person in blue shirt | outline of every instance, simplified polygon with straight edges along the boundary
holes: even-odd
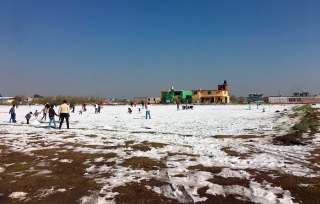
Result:
[[[10,121],[11,119],[13,123],[14,123],[18,122],[16,120],[15,105],[16,104],[13,104],[11,110],[10,108],[9,114],[11,114],[11,116]]]

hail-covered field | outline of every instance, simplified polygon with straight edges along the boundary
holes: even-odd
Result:
[[[151,105],[151,119],[145,119],[145,110],[140,106],[132,107],[132,114],[127,113],[128,106],[118,106],[104,106],[99,114],[95,114],[94,106],[87,106],[87,111],[80,114],[81,105],[76,107],[70,118],[70,129],[67,129],[64,121],[61,130],[48,129],[48,115],[46,121],[41,121],[42,114],[38,115],[38,120],[32,117],[30,124],[26,124],[25,115],[29,112],[41,111],[44,106],[20,106],[16,111],[17,123],[9,123],[9,106],[0,106],[0,136],[1,140],[0,182],[4,181],[13,186],[7,190],[0,189],[0,199],[10,202],[28,202],[39,201],[57,194],[67,197],[69,191],[80,187],[76,184],[60,184],[53,180],[46,180],[44,187],[37,183],[38,188],[29,189],[24,187],[25,179],[39,177],[64,180],[55,174],[58,169],[50,169],[61,165],[81,165],[82,170],[76,172],[75,178],[84,178],[96,184],[76,199],[81,203],[126,203],[120,195],[128,192],[120,187],[136,184],[143,184],[141,188],[160,197],[163,202],[167,199],[183,203],[212,203],[215,197],[228,199],[230,194],[235,201],[259,203],[293,203],[300,200],[287,188],[272,180],[285,176],[297,178],[319,179],[319,165],[308,160],[312,151],[319,149],[319,133],[315,134],[307,145],[276,145],[271,141],[276,137],[287,134],[302,117],[293,112],[294,105],[277,105],[251,106],[251,110],[245,105],[195,105],[192,110],[179,110],[173,105]],[[19,161],[13,158],[11,163],[8,154],[19,153],[19,159],[23,154],[29,157]],[[316,185],[300,182],[300,188]],[[82,154],[87,156],[82,161],[78,156]],[[14,169],[17,164],[24,167]]]

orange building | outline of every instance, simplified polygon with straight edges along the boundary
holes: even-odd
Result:
[[[226,81],[226,79],[223,84],[219,85],[217,90],[200,90],[202,89],[196,90],[191,90],[192,92],[192,103],[230,103],[230,98],[228,94],[228,85]]]

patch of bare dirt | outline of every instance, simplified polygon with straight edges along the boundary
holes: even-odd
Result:
[[[209,198],[205,201],[199,202],[196,203],[201,204],[211,204],[215,203],[220,204],[250,204],[254,202],[252,202],[246,198],[240,197],[241,196],[235,197],[234,195],[230,195],[228,194],[224,196],[220,195],[214,195],[206,193],[206,191],[210,188],[206,187],[205,187],[198,189],[198,194],[201,196]]]
[[[297,132],[287,134],[282,136],[278,136],[273,139],[273,144],[278,145],[287,145],[285,146],[292,145],[306,145],[305,140],[306,139],[302,138],[302,132],[296,131]]]
[[[221,172],[223,168],[224,167],[206,167],[202,165],[197,165],[193,166],[189,166],[188,169],[189,170],[198,171],[202,171],[211,172],[212,174],[216,174]]]
[[[157,170],[161,168],[166,168],[166,165],[161,161],[154,160],[147,157],[132,157],[132,158],[124,160],[124,162],[119,165],[121,165],[126,167],[130,167],[135,170],[136,169],[142,169],[146,171],[155,170]]]
[[[247,153],[240,153],[236,151],[231,150],[230,147],[225,147],[221,148],[221,151],[223,151],[227,153],[227,154],[231,156],[238,157],[241,159],[246,159],[250,157],[253,153],[254,153],[256,152],[251,151]]]
[[[101,186],[92,179],[86,178],[83,176],[87,167],[84,163],[85,161],[100,157],[109,158],[115,156],[114,154],[86,154],[72,151],[62,152],[60,151],[64,149],[45,149],[32,152],[36,155],[31,156],[17,152],[5,151],[1,151],[0,156],[0,164],[11,164],[9,165],[5,165],[5,171],[0,173],[0,194],[1,192],[0,202],[9,204],[22,202],[27,204],[42,203],[54,204],[57,203],[67,204],[72,203],[77,203],[81,197],[90,195],[89,190],[100,190]],[[18,200],[9,198],[9,195],[13,192],[26,192],[28,200]],[[57,157],[60,159],[68,159],[72,161],[71,163],[57,161],[59,160],[51,160]],[[61,192],[47,193],[59,189],[64,189],[66,192]],[[5,149],[2,145],[0,149],[4,150]]]
[[[271,171],[265,172],[253,170],[246,170],[252,175],[252,179],[260,183],[266,181],[272,185],[270,186],[277,187],[281,187],[281,188],[289,191],[291,195],[294,199],[293,202],[300,203],[305,203],[310,204],[319,203],[320,187],[320,178],[316,178],[298,177],[293,175],[285,174],[275,171]]]
[[[273,139],[273,144],[278,145],[307,145],[313,137],[318,131],[319,126],[320,114],[317,109],[311,108],[310,108],[301,119],[299,123],[295,124],[292,128],[295,131],[282,136],[278,136]],[[308,137],[306,137],[306,134],[302,134],[308,132]]]
[[[176,200],[161,196],[145,186],[147,185],[151,187],[160,187],[165,185],[169,185],[169,183],[153,179],[150,180],[146,181],[141,181],[138,183],[134,183],[136,182],[129,183],[124,186],[120,186],[113,189],[113,192],[117,192],[120,194],[115,197],[116,204],[149,204],[153,203],[162,204],[176,204],[180,203]]]

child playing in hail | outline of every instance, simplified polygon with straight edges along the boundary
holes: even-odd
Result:
[[[29,121],[32,116],[32,112],[29,112],[25,117],[27,121],[27,124],[29,124]]]
[[[56,126],[56,122],[54,117],[55,115],[58,116],[55,112],[54,108],[52,107],[54,107],[53,103],[50,107],[49,112],[49,120],[50,118],[48,129],[52,128],[51,127],[51,123],[53,120],[54,126],[55,130],[57,127]]]
[[[34,115],[36,120],[37,120],[37,118],[39,114],[39,113],[36,109],[35,112],[33,115]]]

